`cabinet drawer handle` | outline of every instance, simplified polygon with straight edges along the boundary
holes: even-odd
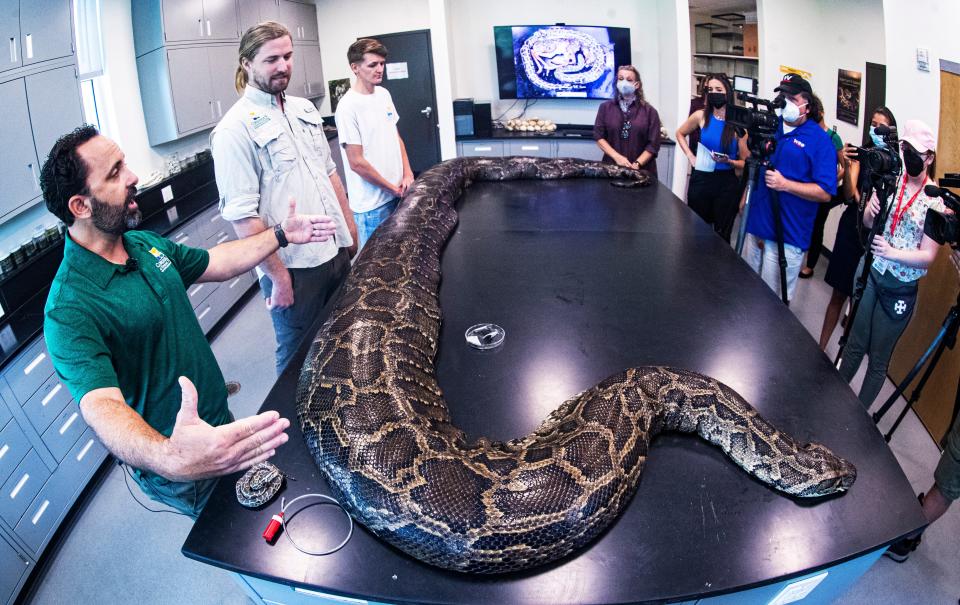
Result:
[[[29,59],[33,58],[34,52],[33,54],[32,34],[27,34],[25,37],[25,58]]]
[[[6,454],[9,450],[10,448],[9,444],[4,444],[0,450],[0,459],[2,459]]]
[[[45,407],[53,397],[55,397],[58,392],[62,389],[62,383],[58,383],[41,401],[41,405]]]
[[[222,215],[218,213],[213,214],[213,216],[209,219],[211,223],[215,222],[222,219]]]
[[[25,375],[29,375],[36,367],[40,363],[46,358],[46,353],[41,353],[32,361],[23,371]]]
[[[223,113],[222,112],[221,100],[217,100],[216,102],[217,112],[219,117],[222,117]]]
[[[78,417],[78,413],[74,412],[64,424],[60,427],[59,431],[58,431],[60,435],[64,435],[65,433],[70,427]]]
[[[475,146],[474,149],[476,151],[492,151],[492,146]]]
[[[190,297],[192,297],[200,291],[205,285],[206,284],[199,284],[195,286],[189,294]]]
[[[209,306],[197,317],[198,321],[202,319],[207,314],[208,314],[211,309],[211,307]]]
[[[11,499],[15,499],[23,487],[29,479],[30,475],[28,473],[23,475],[9,495]]]
[[[17,41],[16,38],[10,38],[9,41],[10,60],[13,64],[18,61],[17,55],[16,44]]]
[[[229,234],[225,234],[218,238],[216,244],[220,244],[224,242],[229,239]]]
[[[36,525],[47,509],[49,505],[49,500],[44,500],[44,501],[36,513],[32,518],[32,524]]]
[[[233,282],[232,281],[228,287],[228,288],[232,289],[234,287],[239,283],[240,279],[241,278],[236,278]]]
[[[211,21],[207,19],[206,24],[207,36],[212,36],[211,29]]]
[[[76,459],[78,462],[82,460],[91,448],[95,440],[91,438],[78,454],[76,457]]]
[[[215,108],[213,102],[214,101],[209,101],[208,103],[210,107],[211,119],[215,119],[216,117],[215,112]]]
[[[199,36],[203,38],[203,22],[202,18],[198,19],[199,31]]]
[[[521,145],[521,150],[526,151],[537,151],[540,149],[539,146],[535,145]]]

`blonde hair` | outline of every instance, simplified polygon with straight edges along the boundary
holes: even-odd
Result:
[[[270,41],[286,36],[292,38],[288,29],[282,24],[272,21],[266,21],[251,27],[244,34],[240,43],[238,61],[238,65],[235,76],[235,87],[238,93],[242,94],[248,82],[248,75],[243,66],[243,58],[251,62],[264,44]]]
[[[645,102],[643,90],[643,83],[638,69],[632,65],[622,65],[617,68],[617,75],[621,71],[629,71],[633,73],[639,85],[637,89],[636,95],[638,106],[642,106]],[[617,94],[618,98],[620,95],[619,90]]]

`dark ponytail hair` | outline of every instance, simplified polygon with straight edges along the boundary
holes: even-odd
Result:
[[[726,75],[722,73],[708,74],[703,78],[703,93],[705,102],[704,113],[704,129],[707,128],[712,117],[713,109],[707,101],[707,88],[711,80],[717,80],[722,84],[726,92],[726,106],[732,106],[735,102],[734,91],[730,81]],[[726,150],[727,148],[734,139],[735,133],[735,128],[729,122],[725,122],[721,137],[721,151]]]

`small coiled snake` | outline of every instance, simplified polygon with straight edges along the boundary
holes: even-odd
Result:
[[[239,503],[248,508],[257,508],[269,502],[281,489],[285,475],[274,465],[268,462],[260,462],[251,467],[236,483],[236,494]]]
[[[642,367],[622,371],[560,405],[533,434],[504,444],[482,439],[469,444],[451,418],[434,370],[442,314],[438,299],[441,249],[458,223],[454,202],[474,180],[592,177],[650,180],[647,175],[614,166],[579,160],[457,158],[422,173],[395,213],[374,232],[351,271],[335,307],[315,338],[302,369],[297,392],[298,414],[306,442],[334,495],[356,520],[383,540],[425,562],[453,570],[478,573],[501,573],[539,566],[582,548],[618,517],[636,489],[653,436],[664,430],[693,432],[722,449],[740,467],[772,488],[797,497],[818,497],[847,490],[855,480],[856,468],[820,444],[802,444],[769,424],[735,391],[707,376],[676,368]]]

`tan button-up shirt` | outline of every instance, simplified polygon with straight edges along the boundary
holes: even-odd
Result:
[[[289,268],[306,268],[318,266],[333,258],[341,247],[347,247],[353,244],[330,178],[336,170],[318,111],[308,99],[286,96],[282,111],[275,96],[248,85],[242,98],[235,103],[212,132],[211,141],[216,181],[220,196],[219,209],[224,218],[231,221],[259,217],[270,227],[288,217],[290,197],[295,199],[298,213],[328,215],[337,221],[337,230],[334,237],[325,242],[290,246],[279,250],[281,261]]]

